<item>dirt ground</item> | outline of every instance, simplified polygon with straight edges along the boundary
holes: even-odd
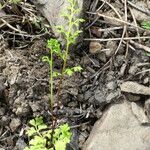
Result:
[[[126,6],[124,0],[109,0],[105,2],[104,0],[91,0],[90,5],[84,13],[85,22],[83,28],[83,37],[78,44],[76,50],[71,50],[68,66],[77,65],[81,65],[83,69],[82,73],[77,73],[71,77],[66,77],[63,84],[62,97],[63,108],[58,111],[58,125],[64,122],[68,122],[72,129],[73,134],[72,141],[67,148],[75,150],[81,149],[85,141],[88,137],[95,122],[100,119],[103,113],[111,103],[119,103],[122,97],[132,101],[139,100],[144,106],[144,100],[148,99],[149,96],[124,93],[120,91],[120,84],[126,81],[133,81],[150,87],[150,58],[147,53],[150,52],[150,31],[140,27],[142,21],[150,20],[150,4],[149,0],[145,1],[135,0],[134,2],[128,1]],[[48,50],[46,47],[46,42],[50,37],[54,37],[54,35],[49,27],[47,27],[47,21],[39,12],[32,2],[27,1],[24,3],[20,3],[16,5],[8,4],[0,11],[0,150],[23,150],[28,140],[25,134],[25,129],[29,120],[36,116],[43,116],[46,123],[51,125],[51,114],[49,108],[49,88],[48,65],[42,62],[41,56],[48,55]],[[61,63],[56,59],[56,65],[55,67],[58,71],[61,67]],[[55,79],[55,91],[57,91],[58,79]]]

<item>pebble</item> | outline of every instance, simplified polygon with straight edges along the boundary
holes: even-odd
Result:
[[[138,82],[127,81],[123,83],[120,85],[120,87],[122,92],[125,92],[139,94],[146,95],[150,95],[150,87],[145,86],[141,84],[136,83]]]
[[[135,102],[140,100],[142,98],[138,95],[135,95],[130,93],[126,93],[128,94],[125,94],[127,99],[128,100],[132,102]]]
[[[144,105],[144,109],[146,114],[150,121],[150,98],[146,100]]]
[[[97,54],[101,52],[102,46],[99,42],[92,42],[94,41],[90,42],[90,45],[89,50],[91,54]]]
[[[106,45],[106,47],[110,50],[105,51],[105,53],[107,57],[111,57],[114,53],[117,48],[117,45],[115,41],[108,41]]]
[[[18,150],[24,150],[27,145],[26,144],[24,140],[20,138],[19,138],[16,143],[15,149],[16,148]]]
[[[134,75],[136,74],[138,70],[137,66],[131,66],[129,70],[129,74]]]
[[[101,104],[105,104],[106,103],[106,99],[105,95],[102,91],[98,90],[95,92],[95,93],[94,97],[96,101],[96,103]]]
[[[119,92],[117,91],[115,92],[111,92],[106,98],[107,103],[112,103],[110,102],[119,96]]]
[[[21,124],[21,120],[18,118],[13,118],[10,123],[10,125],[9,125],[12,132],[16,131],[17,129]]]
[[[145,115],[144,110],[145,109],[141,108],[143,107],[134,102],[132,102],[131,105],[132,110],[134,114],[141,124],[145,124],[149,123],[149,120],[147,116]]]
[[[0,99],[3,99],[4,97],[4,92],[5,88],[4,84],[0,82]]]
[[[110,90],[115,90],[117,87],[117,83],[114,81],[112,81],[110,82],[105,86]]]

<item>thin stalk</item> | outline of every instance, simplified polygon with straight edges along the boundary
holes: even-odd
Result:
[[[51,54],[50,59],[50,82],[49,80],[50,84],[50,104],[51,110],[53,110],[53,106],[54,102],[53,97],[53,52],[54,51],[50,50],[51,51],[50,56]]]
[[[64,60],[63,67],[61,72],[61,76],[60,81],[58,87],[58,104],[60,101],[60,94],[62,83],[64,76],[66,67],[68,54],[69,50],[70,43],[69,39],[71,32],[72,27],[73,13],[72,8],[71,11],[71,16],[68,23],[69,23],[68,33],[66,35],[66,47]]]

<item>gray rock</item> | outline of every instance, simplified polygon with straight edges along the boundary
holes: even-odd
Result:
[[[34,102],[32,103],[31,101],[29,104],[33,112],[41,111],[40,110],[40,105],[38,103]]]
[[[3,116],[5,113],[5,108],[0,107],[0,116]]]
[[[112,81],[110,82],[105,86],[110,90],[115,90],[117,87],[117,83],[114,81]]]
[[[9,125],[12,132],[16,131],[16,130],[21,124],[21,122],[19,118],[13,118],[10,123],[10,125]]]
[[[125,103],[113,105],[106,111],[101,119],[96,122],[90,135],[83,148],[83,150],[149,150],[150,148],[150,126],[140,126],[139,122],[133,113],[131,109],[131,103],[123,102]]]
[[[94,92],[96,93],[95,94],[94,97],[96,101],[97,104],[106,104],[106,99],[105,95],[102,91],[98,90]]]
[[[150,95],[150,87],[147,87],[143,85],[139,84],[135,82],[129,81],[122,83],[120,86],[122,92],[125,92],[139,94],[146,95]]]
[[[103,53],[98,54],[97,57],[100,61],[105,62],[106,62],[107,58],[106,60],[106,54],[102,52]]]
[[[135,4],[137,8],[139,8],[145,11],[146,12],[148,13],[146,14],[138,10],[133,8],[132,11],[134,15],[136,20],[141,21],[145,20],[143,21],[149,21],[150,19],[150,12],[148,8],[147,7],[149,6],[145,3],[147,2],[141,1],[137,1]]]
[[[2,116],[2,117],[0,121],[0,125],[3,126],[9,125],[10,122],[10,118],[7,116]]]
[[[131,93],[127,93],[125,94],[127,99],[128,100],[132,102],[135,102],[140,100],[142,98],[138,95],[135,95]]]
[[[22,103],[20,107],[17,108],[15,112],[17,114],[15,115],[22,116],[27,116],[25,115],[29,114],[30,110],[30,108],[28,104],[26,103]]]
[[[117,49],[117,45],[116,41],[108,41],[106,45],[106,47],[110,50],[105,51],[106,56],[109,57],[110,57],[114,54],[116,49]]]
[[[35,0],[33,1],[39,10],[43,15],[49,22],[55,35],[58,36],[58,34],[55,27],[59,25],[64,25],[64,27],[67,27],[66,22],[66,20],[61,16],[62,12],[66,11],[66,9],[68,5],[68,0],[43,0],[45,1],[41,0]],[[83,6],[83,0],[77,0],[78,4],[78,8],[81,10],[77,16],[75,17],[80,17],[81,15],[82,10]]]
[[[144,109],[146,113],[146,114],[148,117],[150,121],[150,98],[146,100],[144,105]]]
[[[136,66],[131,66],[129,70],[129,74],[134,75],[137,73],[138,69],[138,67]]]
[[[117,91],[113,92],[111,92],[106,98],[106,102],[109,103],[113,102],[112,101],[112,100],[117,99],[118,95],[119,97],[119,92]]]
[[[92,91],[88,90],[89,91],[86,91],[84,95],[84,99],[87,100],[92,96]]]
[[[5,87],[3,83],[1,81],[0,83],[0,99],[3,99],[4,97],[4,93]]]
[[[0,17],[4,17],[6,14],[1,8],[0,13]]]
[[[15,149],[16,148],[18,150],[25,150],[23,149],[27,146],[24,140],[20,138],[19,138],[16,143]]]
[[[134,102],[132,102],[131,105],[132,110],[134,114],[141,124],[146,124],[150,123],[148,118],[145,114],[143,107],[141,105]]]

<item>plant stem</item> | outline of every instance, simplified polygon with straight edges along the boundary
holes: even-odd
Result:
[[[53,97],[53,52],[54,51],[50,50],[51,51],[50,56],[51,54],[50,58],[51,56],[50,63],[50,82],[49,80],[50,84],[50,104],[51,110],[53,110],[53,106],[54,102]]]
[[[66,47],[64,60],[63,67],[61,72],[61,76],[60,81],[58,87],[58,103],[60,103],[61,102],[60,97],[60,95],[62,83],[64,77],[67,61],[68,55],[70,43],[69,37],[70,37],[72,27],[73,13],[72,8],[71,10],[71,14],[68,24],[69,22],[69,26],[68,31],[66,35]]]

